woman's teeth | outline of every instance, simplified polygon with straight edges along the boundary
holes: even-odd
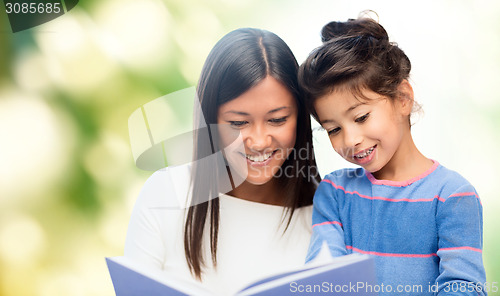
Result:
[[[366,157],[370,155],[373,151],[375,147],[371,147],[371,148],[360,154],[353,156],[356,158],[361,159]]]
[[[274,152],[271,152],[269,153],[253,156],[254,155],[248,155],[247,153],[246,158],[249,159],[250,161],[257,162],[262,162],[268,159],[272,156]]]

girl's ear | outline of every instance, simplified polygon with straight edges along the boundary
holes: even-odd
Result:
[[[400,104],[401,110],[403,115],[408,116],[411,114],[413,108],[414,100],[414,93],[411,84],[407,81],[409,80],[404,79],[400,84],[398,87],[399,96],[398,100]]]

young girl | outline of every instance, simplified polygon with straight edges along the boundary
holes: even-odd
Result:
[[[414,103],[413,90],[408,80],[411,66],[408,57],[396,44],[389,42],[387,33],[381,25],[368,17],[342,22],[331,22],[322,29],[323,45],[313,51],[299,69],[299,82],[306,94],[311,113],[327,132],[334,150],[348,161],[362,167],[355,169],[342,169],[327,175],[321,183],[314,197],[313,222],[313,233],[306,261],[314,259],[325,241],[334,257],[354,252],[375,255],[379,286],[365,289],[374,289],[382,295],[484,295],[485,272],[482,261],[482,205],[474,187],[460,175],[425,157],[417,148],[412,140],[410,118]]]

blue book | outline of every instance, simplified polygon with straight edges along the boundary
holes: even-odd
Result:
[[[243,287],[235,296],[260,295],[264,296],[279,295],[323,295],[327,294],[334,295],[377,295],[377,288],[374,260],[370,255],[352,254],[335,258],[316,260],[301,267],[287,272],[268,277]],[[124,257],[112,257],[106,259],[115,290],[116,296],[132,296],[189,295],[216,295],[198,282],[181,279],[157,270],[150,270],[139,265]]]

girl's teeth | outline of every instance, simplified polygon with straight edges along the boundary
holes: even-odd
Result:
[[[256,156],[246,155],[246,158],[254,162],[262,162],[270,158],[273,153],[271,152],[272,153],[267,153],[262,155]]]
[[[363,158],[369,155],[373,152],[374,148],[373,146],[372,148],[371,148],[365,152],[361,154],[354,156],[357,158]]]

